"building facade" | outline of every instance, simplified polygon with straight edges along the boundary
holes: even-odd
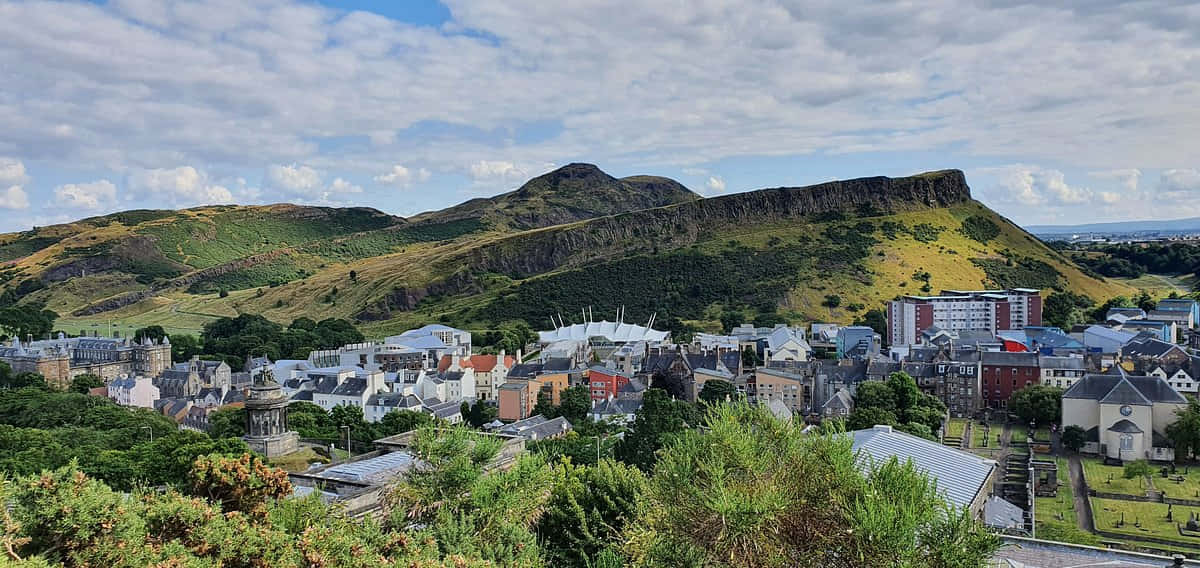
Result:
[[[1040,326],[1042,319],[1042,300],[1039,289],[1016,288],[1004,290],[965,291],[946,290],[937,296],[906,296],[888,303],[887,309],[888,323],[888,340],[890,345],[918,345],[921,332],[933,326],[952,331],[965,330],[984,330],[994,333],[999,330],[1023,329],[1027,326]]]
[[[989,408],[1006,408],[1008,401],[1014,392],[1023,388],[1037,384],[1042,380],[1038,353],[1020,352],[997,352],[985,351],[980,354],[982,371],[981,386],[983,404]]]
[[[28,372],[41,374],[50,385],[62,388],[68,387],[74,377],[85,374],[95,375],[107,381],[123,376],[157,376],[171,365],[171,346],[165,338],[159,342],[148,339],[138,342],[123,338],[78,337],[68,338],[60,333],[57,339],[38,340],[23,344],[19,339],[14,339],[8,347],[0,347],[0,360],[9,364],[15,374]]]

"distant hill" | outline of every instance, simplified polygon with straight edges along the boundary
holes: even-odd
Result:
[[[569,318],[587,306],[607,315],[623,305],[630,321],[656,314],[663,325],[714,328],[724,319],[851,321],[899,294],[988,286],[1027,286],[1078,291],[1099,300],[1132,291],[1124,284],[1088,277],[1067,259],[973,199],[962,172],[953,169],[902,178],[871,177],[803,187],[775,188],[703,199],[670,179],[644,176],[616,179],[588,164],[572,164],[533,179],[514,192],[404,219],[365,208],[327,208],[290,205],[205,207],[178,211],[133,211],[0,236],[0,284],[18,293],[21,302],[37,302],[65,316],[59,322],[67,330],[158,324],[176,332],[196,329],[217,316],[251,312],[285,323],[299,316],[354,318],[367,333],[383,333],[434,320],[479,330],[516,318],[543,327],[552,313]]]
[[[592,164],[573,163],[532,179],[514,191],[494,197],[476,199],[443,210],[417,215],[410,220],[417,224],[479,219],[492,228],[523,230],[562,224],[628,211],[651,208],[698,199],[699,196],[674,180],[653,176],[635,176],[618,179],[607,174]]]
[[[1123,233],[1146,232],[1200,232],[1200,217],[1170,220],[1150,220],[1096,223],[1073,225],[1030,225],[1025,229],[1035,234],[1067,234],[1090,233]]]

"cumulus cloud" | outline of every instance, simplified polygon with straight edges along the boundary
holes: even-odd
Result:
[[[87,211],[97,211],[113,207],[117,200],[117,189],[113,183],[104,179],[88,183],[66,184],[58,186],[53,190],[55,205],[63,208]]]
[[[1197,193],[1200,193],[1200,170],[1188,168],[1186,169],[1170,169],[1162,172],[1159,183],[1157,198],[1166,201],[1181,201],[1195,198]]]
[[[469,165],[469,171],[470,175],[474,180],[481,181],[523,179],[528,177],[524,169],[518,167],[515,163],[508,161],[502,161],[482,160]]]
[[[375,182],[403,188],[407,187],[413,183],[418,183],[426,181],[430,178],[431,174],[427,169],[423,168],[412,170],[400,164],[395,164],[388,172],[374,177]]]
[[[6,209],[23,210],[29,207],[28,195],[20,185],[12,185],[1,191],[0,192],[0,208]]]
[[[142,170],[131,174],[129,178],[129,186],[135,192],[143,196],[151,195],[164,199],[172,205],[191,205],[229,203],[233,201],[233,194],[227,187],[210,182],[206,174],[190,165],[167,169],[163,168]]]
[[[998,175],[998,183],[987,191],[986,199],[999,203],[1013,203],[1023,205],[1078,205],[1092,202],[1096,195],[1091,189],[1067,183],[1064,173],[1056,169],[1048,169],[1033,165],[1018,164],[996,168],[985,168],[980,172]]]
[[[712,195],[720,194],[726,192],[726,183],[721,176],[710,176],[705,184],[708,193]]]
[[[1128,169],[1121,169],[1097,171],[1089,172],[1088,176],[1098,179],[1115,181],[1124,189],[1130,193],[1138,192],[1139,184],[1142,173],[1140,169],[1132,168]]]
[[[323,190],[323,183],[321,174],[309,166],[293,164],[291,165],[273,165],[268,168],[266,177],[268,185],[302,195],[315,195]]]
[[[347,194],[362,193],[363,191],[361,187],[339,177],[334,179],[334,181],[329,185],[328,193],[333,194]]]
[[[23,163],[16,159],[0,157],[0,208],[5,209],[20,210],[29,208],[28,196],[23,186],[29,180]]]

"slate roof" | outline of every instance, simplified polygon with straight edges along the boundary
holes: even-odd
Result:
[[[292,401],[298,401],[313,402],[313,391],[309,390],[305,390],[294,393],[290,399]]]
[[[1177,345],[1156,339],[1145,339],[1143,340],[1135,340],[1128,343],[1121,348],[1121,356],[1144,357],[1160,357],[1173,350],[1181,348]]]
[[[1085,335],[1095,335],[1107,340],[1123,344],[1134,338],[1134,334],[1097,325],[1092,325],[1084,330]]]
[[[366,379],[356,378],[347,378],[329,394],[337,396],[360,396],[367,390],[367,383]]]
[[[820,361],[817,370],[818,373],[826,375],[827,380],[846,383],[855,383],[863,381],[867,379],[866,375],[868,363],[861,361],[856,361],[848,365],[843,365],[833,361]]]
[[[1039,357],[1037,353],[1031,352],[1000,352],[986,351],[981,354],[981,360],[983,365],[1009,366],[1024,367],[1037,367],[1039,363]]]
[[[643,360],[641,372],[647,374],[652,374],[661,371],[666,371],[680,356],[678,353],[673,352],[661,354],[650,354]]]
[[[1039,366],[1043,369],[1070,370],[1086,370],[1086,365],[1083,357],[1055,356],[1041,356],[1039,359]]]
[[[1100,400],[1106,398],[1120,383],[1128,384],[1144,399],[1150,403],[1156,402],[1169,403],[1186,403],[1186,399],[1172,388],[1165,380],[1154,376],[1130,376],[1121,371],[1119,366],[1113,366],[1118,370],[1118,374],[1089,374],[1065,391],[1063,398]],[[1114,397],[1114,401],[1125,400],[1128,396],[1132,400],[1139,400],[1128,393],[1128,389],[1123,387],[1122,392]]]
[[[606,367],[598,365],[589,366],[589,372],[612,377],[621,376],[627,378],[632,378],[631,374]]]
[[[847,411],[851,410],[853,406],[853,398],[845,388],[839,388],[822,406],[822,410],[829,409],[843,409]]]
[[[1126,379],[1122,379],[1099,401],[1103,404],[1136,405],[1147,406],[1152,406],[1152,403]]]
[[[420,408],[422,404],[420,398],[412,394],[406,395],[399,393],[381,393],[369,396],[366,406],[376,406],[388,408],[401,409]]]
[[[849,433],[853,436],[853,449],[859,453],[860,468],[867,469],[873,464],[895,457],[902,462],[911,459],[915,467],[935,480],[939,491],[943,492],[948,503],[958,507],[969,507],[981,491],[991,491],[986,482],[997,467],[996,462],[928,440],[893,430],[890,426],[876,426],[871,429],[860,430]]]
[[[1024,525],[1024,510],[998,496],[993,496],[985,502],[983,519],[986,525],[1000,529],[1022,529]]]
[[[642,407],[642,401],[638,399],[622,398],[614,398],[599,401],[591,411],[594,414],[604,416],[625,415],[634,414]]]
[[[520,363],[512,367],[507,375],[507,378],[531,378],[542,372],[544,367],[542,363]]]
[[[1121,315],[1130,318],[1143,318],[1146,316],[1146,312],[1140,308],[1134,307],[1112,307],[1107,311],[1106,316],[1110,318],[1114,315]]]
[[[572,429],[571,423],[563,416],[548,420],[543,415],[537,415],[520,421],[514,422],[500,429],[500,433],[503,434],[519,436],[527,440],[539,440],[559,435]]]
[[[542,370],[544,372],[562,372],[572,370],[574,367],[570,358],[562,357],[552,357],[545,360]]]
[[[1126,419],[1121,419],[1106,430],[1121,433],[1143,433],[1143,431],[1134,423]]]

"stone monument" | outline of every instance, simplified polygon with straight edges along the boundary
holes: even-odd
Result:
[[[299,443],[297,432],[288,430],[287,415],[288,398],[283,395],[280,385],[273,380],[273,377],[269,371],[261,374],[251,386],[245,400],[246,416],[246,434],[243,438],[252,450],[268,458],[272,458],[297,451]]]

